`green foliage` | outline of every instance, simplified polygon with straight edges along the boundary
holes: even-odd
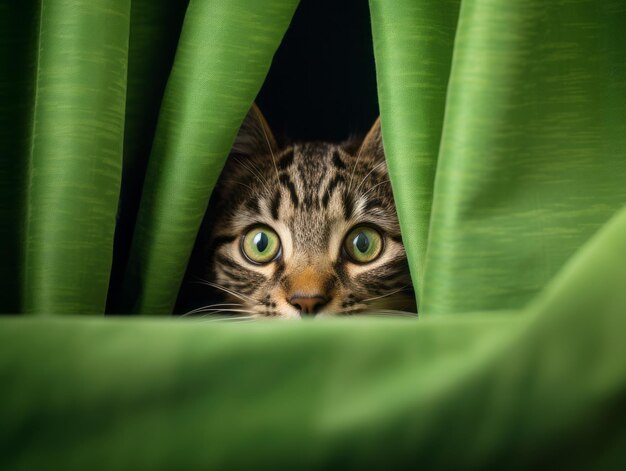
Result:
[[[290,467],[388,467],[394,465],[431,468],[562,467],[624,467],[626,435],[623,418],[626,313],[626,193],[626,7],[621,0],[428,0],[370,0],[384,141],[402,229],[420,302],[420,320],[353,320],[238,325],[202,324],[184,319],[13,318],[0,320],[0,469],[264,468],[284,462]],[[189,3],[131,0],[44,0],[0,3],[0,60],[0,114],[0,311],[102,315],[107,300],[115,229],[118,242],[108,302],[130,313],[166,314],[171,311],[202,215],[235,133],[261,84],[298,1],[279,0],[193,0]]]

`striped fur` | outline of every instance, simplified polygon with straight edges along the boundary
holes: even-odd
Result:
[[[253,107],[241,128],[231,153],[216,187],[197,247],[188,280],[201,279],[209,283],[199,302],[200,309],[212,301],[237,307],[230,312],[241,311],[254,317],[300,318],[300,311],[288,301],[294,295],[322,295],[327,301],[317,316],[346,315],[382,309],[415,311],[414,296],[385,161],[379,123],[375,124],[362,144],[297,143],[278,148],[267,124],[257,108]],[[282,247],[280,257],[266,265],[253,265],[240,252],[241,235],[254,224],[262,224],[271,228],[279,235]],[[369,264],[357,264],[348,260],[342,247],[346,234],[358,224],[372,224],[384,236],[384,248],[380,257]],[[207,312],[216,312],[217,308],[207,308]]]

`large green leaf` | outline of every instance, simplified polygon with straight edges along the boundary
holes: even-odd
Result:
[[[48,313],[104,313],[111,261],[113,236],[121,176],[130,6],[130,0],[43,0],[40,8],[36,66],[34,72],[32,135],[28,152],[21,157],[29,159],[25,188],[27,194],[24,211],[25,223],[23,268],[24,308],[28,312]]]
[[[624,467],[626,432],[623,422],[626,343],[622,340],[626,325],[626,209],[600,232],[573,260],[528,310],[511,313],[428,317],[420,321],[347,319],[297,323],[276,321],[239,325],[174,320],[4,319],[0,331],[0,466],[4,469],[173,469],[219,469],[275,468],[282,462],[290,468],[385,468],[392,461],[397,467],[467,469],[503,468],[512,465],[523,468],[553,467]]]
[[[435,174],[443,124],[447,85],[452,61],[452,53],[460,0],[428,1],[401,0],[397,1],[370,0],[378,88],[385,152],[411,271],[418,296],[422,292]]]
[[[264,468],[282,461],[290,467],[388,467],[390,463],[418,468],[553,467],[624,467],[626,357],[626,209],[612,219],[580,252],[575,251],[626,202],[626,28],[626,5],[620,1],[464,0],[459,13],[457,2],[371,0],[383,128],[393,184],[413,273],[420,292],[421,320],[353,320],[232,325],[155,319],[0,318],[0,469]],[[47,0],[0,5],[0,54],[15,67],[0,76],[0,188],[3,248],[9,248],[2,266],[2,309],[24,307],[33,312],[103,312],[109,272],[113,226],[121,174],[124,138],[127,182],[137,177],[150,123],[168,66],[140,53],[159,35],[170,4],[135,3],[131,10],[129,1]],[[149,167],[126,285],[127,305],[140,312],[169,312],[204,208],[237,128],[261,82],[297,2],[195,0],[189,7],[163,106]],[[133,97],[125,103],[127,60]],[[156,82],[144,90],[141,81],[154,72]],[[124,112],[130,120],[124,134]]]
[[[626,203],[626,47],[626,6],[622,0],[585,1],[471,0],[462,3],[454,51],[438,165],[420,307],[425,314],[494,309],[519,308],[532,299],[572,255],[604,222]],[[408,191],[399,196],[410,198]]]
[[[146,170],[152,145],[160,107],[168,77],[170,73],[187,5],[185,0],[132,0],[128,60],[128,71],[122,183],[115,237],[114,256],[107,305],[108,312],[119,312],[120,308],[123,277],[130,251],[130,247],[138,211]]]
[[[235,0],[227,2],[192,0],[187,11],[173,68],[162,105],[146,179],[125,282],[126,306],[129,311],[157,314],[171,312],[199,226],[207,206],[210,194],[239,126],[259,89],[270,65],[272,57],[288,25],[298,2],[294,0]]]

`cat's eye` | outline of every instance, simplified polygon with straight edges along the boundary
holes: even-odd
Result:
[[[381,254],[383,247],[383,238],[377,230],[368,226],[357,226],[349,232],[344,242],[344,250],[352,261],[359,263],[368,263],[374,261]]]
[[[271,229],[265,226],[256,226],[246,232],[242,238],[241,245],[241,251],[248,260],[256,264],[263,264],[268,263],[276,258],[280,250],[280,240],[277,234]]]

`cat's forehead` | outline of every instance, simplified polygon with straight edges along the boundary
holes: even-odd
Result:
[[[355,178],[359,175],[363,176],[373,170],[381,174],[386,174],[385,162],[366,153],[352,152],[342,145],[319,142],[295,143],[283,149],[274,157],[278,163],[278,169],[300,180],[304,183],[313,183],[337,176],[351,178]]]
[[[389,180],[384,159],[378,159],[366,153],[350,152],[342,145],[314,142],[288,146],[269,155],[259,155],[249,161],[235,159],[230,163],[236,171],[226,183],[226,208],[237,230],[258,222],[270,226],[283,225],[297,238],[301,237],[311,243],[313,239],[325,240],[330,232],[345,230],[347,226],[363,222],[373,222],[386,229],[395,231],[397,224]]]
[[[318,237],[323,240],[334,225],[340,224],[351,216],[345,208],[353,205],[352,199],[347,197],[347,182],[351,156],[336,145],[314,142],[302,144],[295,144],[283,150],[277,157],[278,174],[273,175],[279,186],[272,196],[271,203],[274,219],[282,221],[292,232],[297,239],[299,235],[310,240]]]
[[[294,163],[298,166],[313,170],[324,168],[331,164],[339,170],[345,169],[345,159],[350,157],[348,153],[343,150],[340,146],[321,142],[309,142],[305,143],[296,143],[284,149],[280,154],[287,155],[292,152]]]
[[[342,146],[322,143],[295,144],[280,153],[277,159],[279,172],[276,177],[282,192],[288,193],[291,204],[291,213],[303,222],[307,221],[307,216],[317,215],[321,218],[351,220],[362,216],[367,207],[373,209],[372,204],[383,206],[386,212],[393,208],[393,198],[384,159],[375,160],[371,155],[347,152]]]

